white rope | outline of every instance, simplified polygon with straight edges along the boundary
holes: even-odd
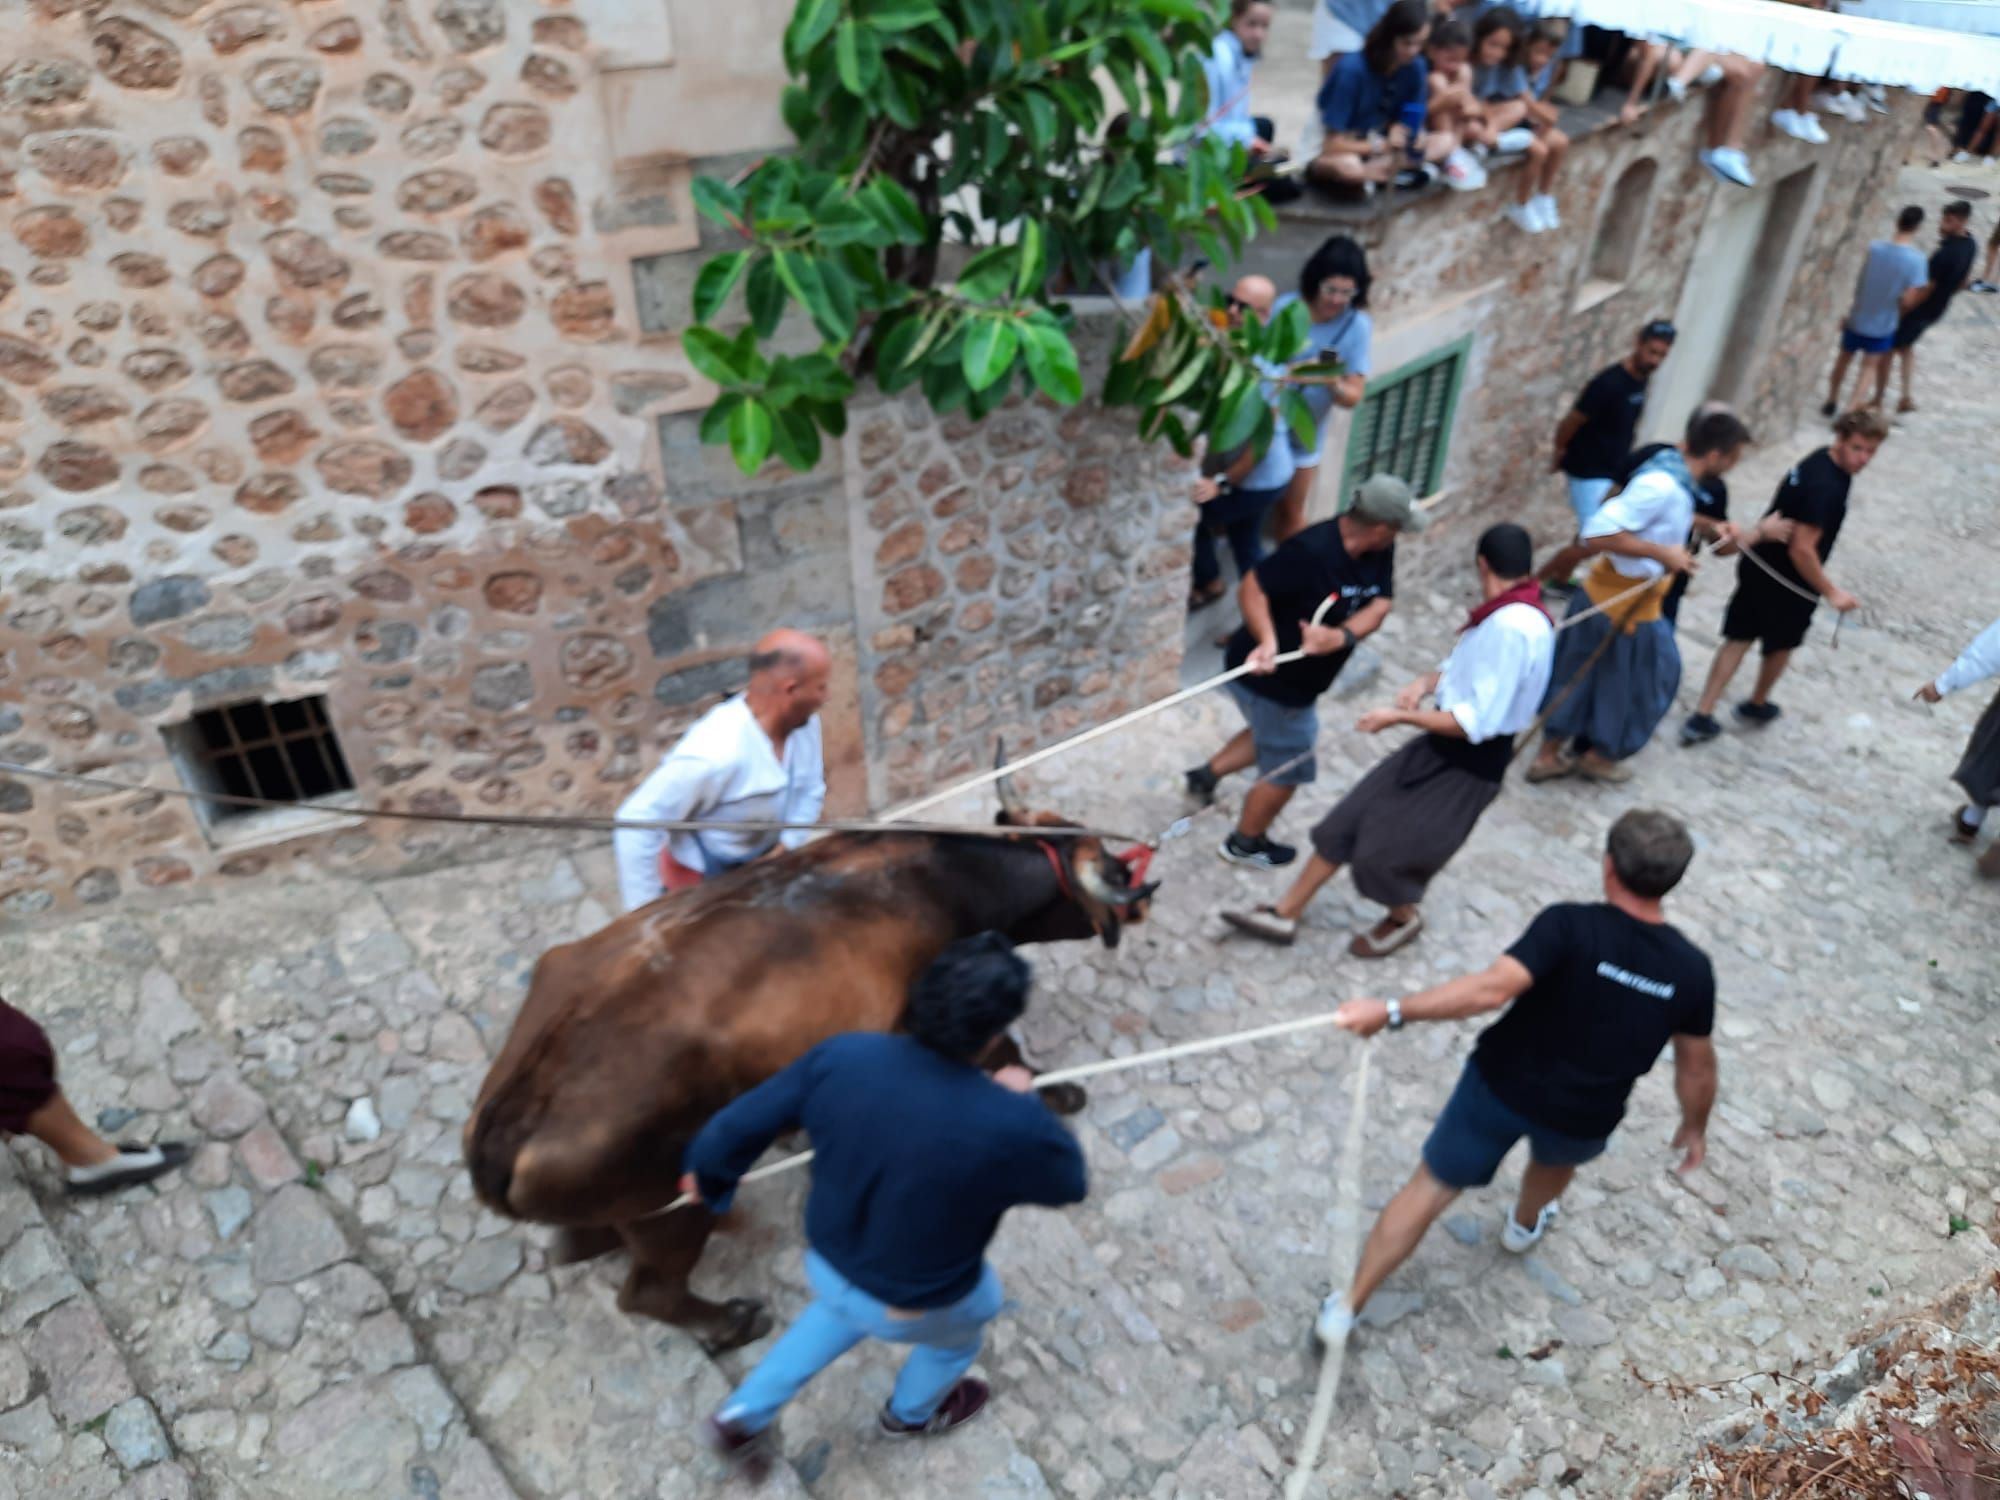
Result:
[[[1121,1058],[1113,1058],[1038,1074],[1033,1082],[1036,1089],[1226,1049],[1246,1043],[1266,1040],[1333,1025],[1336,1012],[1331,1011],[1170,1046]],[[803,1167],[813,1159],[815,1152],[808,1150],[745,1173],[739,1180],[739,1185],[762,1180]],[[670,1203],[637,1217],[650,1218],[667,1214],[697,1201],[692,1195],[682,1194]]]
[[[1329,1285],[1336,1295],[1349,1286],[1357,1262],[1361,1239],[1362,1157],[1372,1046],[1364,1041],[1352,1085],[1352,1101],[1339,1164],[1329,1250]],[[1344,1367],[1346,1339],[1324,1348],[1312,1407],[1297,1461],[1284,1489],[1285,1500],[1301,1500],[1316,1470]]]

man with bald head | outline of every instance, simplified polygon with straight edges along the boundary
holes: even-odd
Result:
[[[803,632],[781,628],[760,639],[749,659],[749,686],[699,718],[617,811],[620,821],[812,822],[819,817],[825,798],[821,727],[817,715],[828,694],[831,661],[825,643]],[[778,833],[754,828],[668,834],[656,829],[617,830],[614,842],[622,898],[628,911],[757,859],[781,846],[794,848],[808,837],[806,829]]]

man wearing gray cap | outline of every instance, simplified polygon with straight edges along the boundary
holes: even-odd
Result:
[[[1380,627],[1392,606],[1394,547],[1398,535],[1423,529],[1428,519],[1405,480],[1380,473],[1364,481],[1342,513],[1293,535],[1243,578],[1238,591],[1243,624],[1230,639],[1225,659],[1230,668],[1247,665],[1250,671],[1227,685],[1247,725],[1208,761],[1184,773],[1189,793],[1208,804],[1221,777],[1255,766],[1260,777],[1246,795],[1237,825],[1221,845],[1222,858],[1237,863],[1272,869],[1292,862],[1298,851],[1266,836],[1297,787],[1316,779],[1317,699],[1332,685],[1358,641]],[[1303,650],[1304,658],[1279,665],[1277,657]]]

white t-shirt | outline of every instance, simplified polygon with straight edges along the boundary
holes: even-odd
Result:
[[[1620,493],[1605,501],[1584,524],[1580,535],[1586,540],[1623,533],[1632,533],[1644,540],[1667,546],[1685,546],[1693,524],[1694,496],[1667,472],[1659,469],[1646,469],[1635,475]],[[1658,578],[1667,570],[1657,559],[1604,554],[1619,573],[1635,580]]]
[[[821,726],[817,715],[787,736],[782,760],[741,694],[711,709],[688,729],[660,764],[621,804],[616,815],[622,820],[815,821],[825,800]],[[657,899],[663,888],[660,855],[665,846],[678,864],[709,874],[756,856],[773,842],[769,832],[724,830],[668,834],[654,829],[620,829],[613,836],[622,898],[628,912]],[[809,839],[811,830],[789,830],[777,837],[788,849]]]
[[[1548,688],[1552,671],[1555,635],[1553,624],[1543,611],[1523,602],[1504,606],[1463,634],[1442,667],[1435,697],[1438,707],[1456,717],[1470,743],[1477,744],[1500,735],[1518,734],[1533,723]]]

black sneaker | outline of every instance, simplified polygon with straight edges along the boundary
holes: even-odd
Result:
[[[2000,293],[2000,286],[1982,279],[1970,282],[1969,291],[1985,294]]]
[[[1719,737],[1723,728],[1713,716],[1697,713],[1686,719],[1680,733],[1681,743],[1686,747],[1709,741]]]
[[[946,1395],[936,1410],[925,1423],[908,1424],[895,1417],[886,1404],[878,1416],[878,1428],[884,1435],[895,1438],[924,1437],[944,1434],[969,1422],[986,1409],[991,1388],[982,1380],[969,1377],[958,1382]]]
[[[1820,410],[1821,416],[1829,418],[1835,416],[1837,409],[1836,403],[1830,400],[1822,403]]]
[[[1267,869],[1279,868],[1294,861],[1297,851],[1295,847],[1276,842],[1266,837],[1247,837],[1233,830],[1225,839],[1219,849],[1221,857],[1232,863]]]
[[[1734,709],[1734,716],[1742,723],[1764,727],[1779,718],[1782,712],[1781,708],[1774,703],[1758,704],[1747,700],[1736,705]]]
[[[71,1171],[66,1180],[66,1191],[73,1196],[100,1196],[152,1181],[187,1164],[193,1153],[192,1145],[164,1140],[150,1147],[120,1143],[117,1157],[99,1167]]]
[[[1184,782],[1187,793],[1203,806],[1212,805],[1219,778],[1205,763],[1184,772]]]

